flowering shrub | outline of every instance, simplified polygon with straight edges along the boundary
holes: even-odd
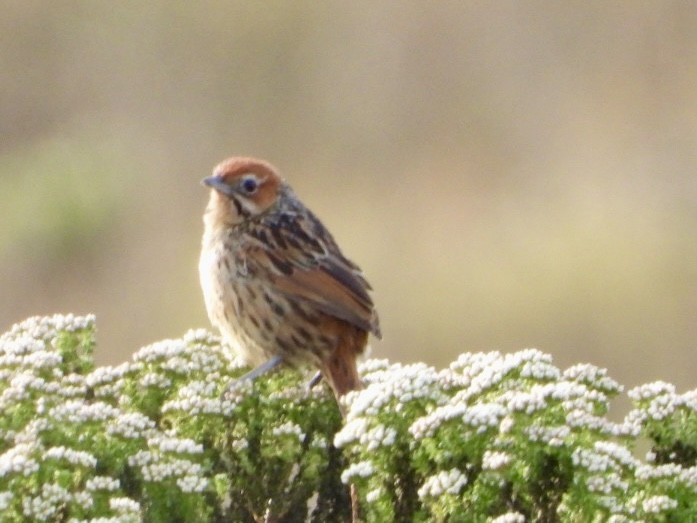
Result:
[[[366,387],[344,397],[345,421],[325,385],[307,389],[305,375],[286,369],[247,383],[232,381],[247,371],[230,359],[217,338],[201,330],[142,348],[130,361],[115,367],[93,367],[94,316],[29,318],[0,337],[0,521],[84,522],[349,521],[351,512],[348,484],[355,484],[364,521],[465,521],[507,523],[531,521],[697,521],[697,391],[680,395],[666,382],[645,385],[628,392],[635,406],[621,424],[606,419],[609,403],[622,389],[604,370],[585,364],[562,371],[553,365],[550,356],[535,350],[465,354],[440,372],[424,364],[402,365],[371,359],[360,367]],[[648,439],[651,449],[644,460],[635,455],[636,443]]]

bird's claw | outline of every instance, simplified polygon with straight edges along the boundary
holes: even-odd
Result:
[[[309,392],[316,386],[317,386],[322,379],[322,373],[318,371],[313,376],[308,382],[306,385],[306,391]]]
[[[233,391],[240,388],[247,383],[251,384],[256,378],[275,368],[283,362],[283,358],[280,356],[275,356],[257,367],[248,372],[239,378],[232,380],[225,386],[221,395],[221,400],[227,396]]]

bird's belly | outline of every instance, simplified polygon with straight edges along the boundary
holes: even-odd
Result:
[[[241,363],[252,366],[257,365],[268,359],[266,352],[255,340],[247,334],[239,309],[239,297],[235,289],[238,285],[232,280],[238,276],[232,274],[224,262],[225,254],[213,249],[204,249],[201,255],[199,266],[200,281],[208,316],[212,324],[219,330],[221,335],[230,347],[235,357],[239,359]]]
[[[309,304],[294,302],[276,290],[272,284],[251,276],[240,276],[234,267],[226,266],[221,257],[213,255],[202,254],[199,267],[203,292],[209,317],[238,358],[247,365],[256,366],[277,355],[281,356],[289,363],[317,363],[325,353],[335,345],[336,341],[332,335],[317,330],[324,315],[314,310]]]

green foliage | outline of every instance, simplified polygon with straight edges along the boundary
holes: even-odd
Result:
[[[307,390],[302,374],[288,369],[250,382],[237,382],[224,394],[226,387],[246,370],[231,361],[218,339],[204,331],[190,331],[182,339],[162,341],[139,350],[130,361],[116,367],[93,368],[94,317],[54,316],[27,320],[0,337],[0,520],[9,522],[36,521],[96,522],[347,521],[351,518],[348,484],[355,485],[365,521],[575,522],[580,521],[697,521],[697,391],[678,396],[670,384],[654,383],[629,391],[635,407],[621,424],[605,418],[610,400],[622,389],[596,366],[578,365],[561,372],[548,355],[532,349],[506,355],[497,352],[465,354],[441,372],[423,364],[399,365],[372,359],[361,366],[366,388],[345,396],[345,421],[325,386]],[[639,460],[632,452],[641,437],[653,442],[646,460]]]

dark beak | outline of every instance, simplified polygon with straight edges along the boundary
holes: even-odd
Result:
[[[212,188],[223,194],[230,195],[232,191],[231,187],[223,181],[221,177],[213,175],[205,178],[201,181],[202,185]]]
[[[201,184],[212,188],[216,188],[216,184],[220,184],[220,178],[219,178],[215,176],[210,176],[201,180]]]

